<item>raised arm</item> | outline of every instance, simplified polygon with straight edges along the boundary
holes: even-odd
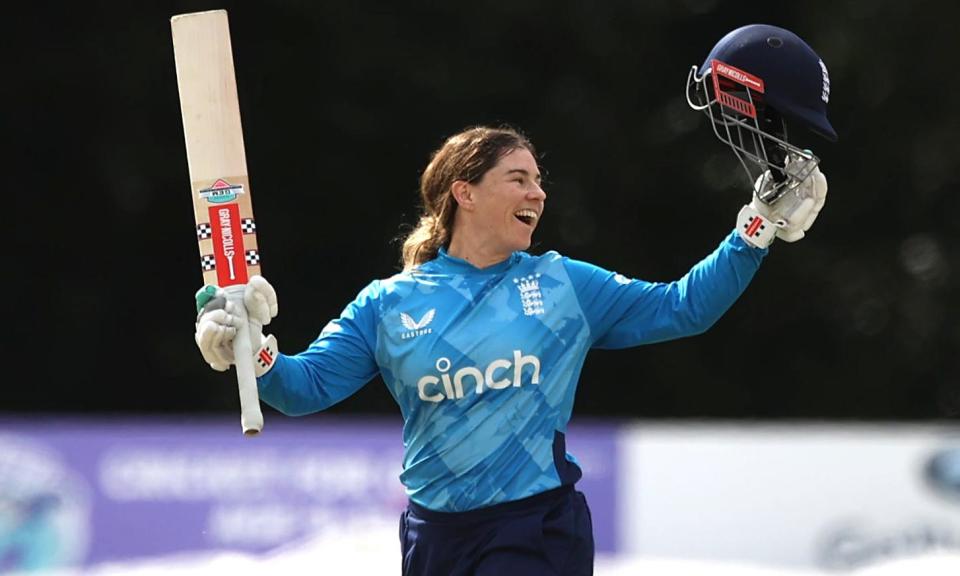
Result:
[[[702,333],[715,323],[742,293],[753,277],[767,251],[750,245],[735,231],[721,242],[717,249],[697,264],[679,280],[666,283],[631,279],[588,263],[570,259],[564,262],[590,326],[594,348],[623,348],[684,337]]]
[[[378,370],[374,355],[378,317],[376,296],[379,283],[375,281],[365,288],[343,311],[340,317],[328,323],[314,342],[304,351],[295,355],[285,355],[278,352],[277,341],[274,336],[263,336],[262,329],[277,313],[276,291],[261,276],[252,277],[246,288],[244,304],[249,314],[250,339],[254,344],[254,363],[260,399],[284,414],[295,416],[323,410],[353,394],[375,376]],[[204,358],[214,370],[225,371],[234,361],[232,342],[238,330],[243,327],[232,303],[223,298],[218,287],[208,285],[197,293],[198,316],[196,341]]]
[[[378,285],[375,281],[360,292],[356,299],[345,307],[339,318],[330,321],[306,350],[295,355],[278,354],[272,368],[258,379],[260,396],[266,403],[285,414],[295,416],[324,410],[355,393],[379,372],[374,355],[378,317],[375,298]]]

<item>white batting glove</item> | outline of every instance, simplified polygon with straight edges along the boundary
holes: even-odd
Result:
[[[229,302],[222,296],[217,296],[205,304],[198,318],[196,325],[195,340],[205,361],[216,371],[226,371],[234,361],[232,343],[241,324],[240,319],[232,314],[233,304]],[[214,289],[222,292],[218,287]]]
[[[268,325],[273,318],[278,315],[278,304],[276,291],[268,281],[259,275],[250,276],[244,292],[244,302],[248,315],[251,320],[259,322],[263,326]]]
[[[226,371],[234,363],[233,342],[238,330],[243,328],[240,318],[234,313],[235,304],[227,300],[223,290],[215,286],[206,286],[197,291],[196,298],[198,312],[195,339],[203,357],[212,368],[218,371]],[[244,300],[249,320],[246,327],[249,331],[250,340],[254,345],[255,374],[259,377],[266,373],[272,367],[277,355],[277,339],[272,335],[264,337],[262,333],[262,325],[270,322],[277,313],[276,292],[261,276],[254,276],[246,286]]]
[[[803,238],[814,222],[825,203],[828,188],[826,176],[815,166],[804,181],[771,204],[760,201],[756,192],[771,182],[769,172],[764,173],[756,182],[753,199],[750,204],[743,207],[738,215],[737,228],[743,238],[752,245],[765,249],[777,238],[790,242],[795,242]],[[788,172],[801,173],[805,168],[806,160],[798,159],[787,165]]]

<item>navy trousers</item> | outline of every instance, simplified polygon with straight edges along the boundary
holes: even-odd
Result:
[[[436,512],[410,502],[400,521],[403,576],[413,576],[585,576],[593,574],[594,546],[591,515],[583,494],[569,485],[524,499],[461,513]]]

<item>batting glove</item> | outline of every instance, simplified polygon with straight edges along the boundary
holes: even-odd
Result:
[[[812,225],[825,204],[828,187],[825,175],[816,166],[803,182],[770,204],[760,201],[757,193],[772,183],[769,171],[760,176],[755,184],[753,198],[750,204],[743,207],[738,215],[737,228],[743,238],[749,243],[760,248],[766,248],[777,238],[790,242],[795,242],[803,238]],[[798,159],[787,165],[788,172],[802,173],[808,160]]]
[[[227,300],[224,290],[216,286],[208,285],[200,289],[196,294],[198,316],[196,325],[195,340],[205,361],[216,371],[226,371],[234,362],[233,341],[238,331],[243,328],[241,320],[235,313],[235,304]],[[261,276],[253,276],[246,286],[244,300],[249,320],[246,327],[249,332],[251,342],[255,343],[254,364],[256,376],[261,377],[271,368],[277,356],[277,341],[273,335],[263,336],[262,326],[269,323],[277,313],[276,292]]]
[[[273,318],[278,315],[278,304],[276,291],[268,281],[259,275],[250,276],[244,292],[244,303],[250,319],[259,323],[263,326],[268,325]]]

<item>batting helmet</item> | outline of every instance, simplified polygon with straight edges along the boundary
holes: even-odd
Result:
[[[693,108],[707,113],[720,140],[732,147],[751,179],[769,173],[772,183],[757,190],[761,200],[771,203],[804,180],[819,161],[811,152],[790,144],[787,134],[787,122],[799,124],[830,141],[837,141],[837,135],[826,115],[830,92],[829,73],[823,61],[809,45],[791,31],[767,24],[753,24],[730,31],[712,49],[702,65],[692,67],[688,76],[687,99]],[[791,160],[803,159],[801,173],[788,169]]]

